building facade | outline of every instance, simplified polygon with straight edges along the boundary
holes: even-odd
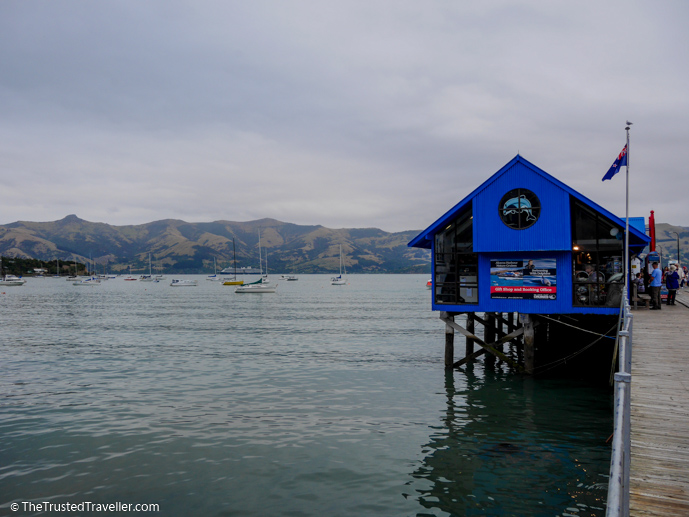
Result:
[[[611,213],[518,155],[411,241],[408,246],[432,249],[433,310],[451,312],[517,312],[523,314],[618,314],[624,289],[625,221]],[[631,257],[641,252],[650,241],[644,230],[642,218],[630,219],[629,245]]]

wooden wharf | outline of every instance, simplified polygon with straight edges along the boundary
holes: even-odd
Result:
[[[688,289],[678,291],[676,306],[663,306],[661,311],[651,311],[641,308],[634,311],[632,358],[631,405],[631,443],[630,516],[689,516],[689,293]]]

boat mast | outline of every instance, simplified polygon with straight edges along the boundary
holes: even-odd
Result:
[[[236,281],[237,266],[236,265],[236,255],[235,240],[233,237],[233,248],[234,266],[234,275]]]
[[[258,237],[259,257],[259,268],[261,277],[263,276],[262,269],[262,264],[261,245],[260,233],[260,229],[259,227],[258,233]]]

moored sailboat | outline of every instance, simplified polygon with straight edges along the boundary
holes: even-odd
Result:
[[[223,285],[241,285],[244,283],[243,280],[237,280],[237,275],[236,254],[235,241],[233,238],[233,251],[234,271],[234,275],[228,278],[223,280]],[[222,271],[226,271],[225,269]],[[223,272],[220,273],[223,274]]]
[[[344,278],[342,274],[343,268],[342,246],[340,244],[340,275],[331,278],[331,285],[347,285],[346,274],[346,266],[344,266]]]

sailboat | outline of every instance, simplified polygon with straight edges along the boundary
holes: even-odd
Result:
[[[342,274],[343,266],[342,247],[340,244],[340,274],[336,277],[331,277],[331,285],[347,285],[346,274],[346,265],[344,271],[345,277],[343,278]]]
[[[69,274],[66,278],[66,281],[71,282],[79,279],[76,259],[74,256],[74,264],[75,270],[74,275]]]
[[[221,281],[222,279],[218,276],[217,272],[217,268],[216,259],[214,256],[214,274],[212,275],[208,275],[205,280],[212,281]]]
[[[142,275],[139,277],[139,281],[146,282],[153,282],[154,280],[152,273],[151,257],[151,253],[149,253],[149,274],[147,275]]]
[[[134,281],[138,280],[136,278],[132,276],[131,269],[131,263],[129,266],[129,275],[123,279],[125,280],[123,281]]]
[[[71,284],[77,286],[99,286],[101,283],[99,279],[94,276],[94,272],[95,268],[94,263],[92,260],[91,255],[89,255],[89,260],[87,270],[87,276],[82,278],[78,279]],[[89,273],[89,268],[91,270]]]
[[[236,252],[235,243],[234,238],[233,241],[233,248],[234,270],[234,275],[230,278],[224,281],[223,280],[223,285],[241,285],[243,284],[243,280],[237,280]]]
[[[271,282],[270,281],[268,277],[268,265],[267,252],[266,250],[265,257],[265,261],[266,269],[265,274],[261,274],[262,282],[263,284],[267,284]],[[260,229],[259,231],[259,255],[260,253]],[[260,269],[261,268],[262,270],[262,266],[259,260]]]
[[[235,288],[235,293],[275,293],[277,289],[278,284],[271,285],[269,284],[265,284],[263,277],[257,281],[252,283],[240,285]]]
[[[263,276],[262,267],[260,236],[260,228],[258,233],[259,237],[259,263],[261,271],[261,277],[255,282],[241,285],[236,287],[235,293],[276,293],[278,283],[274,285],[269,285],[270,283],[268,276],[267,261],[267,254],[266,257],[266,274]]]

